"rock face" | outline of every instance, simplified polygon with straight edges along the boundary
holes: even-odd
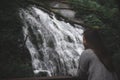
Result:
[[[74,22],[82,24],[81,23],[83,24],[84,23],[81,19],[77,18],[76,17],[76,12],[73,10],[72,9],[70,5],[63,2],[58,1],[60,0],[56,1],[52,0],[54,1],[50,1],[49,4],[49,6],[51,6],[53,11],[57,13],[58,13],[66,18],[67,18]]]
[[[22,46],[22,45],[24,41],[22,31],[22,27],[21,27],[22,25],[18,14],[19,6],[16,0],[11,0],[13,1],[7,0],[1,0],[0,3],[0,78],[18,77],[27,76],[29,75],[25,75],[31,73],[33,72],[29,70],[31,69],[32,70],[30,66],[31,65],[30,62],[30,56],[26,48]]]
[[[68,4],[65,4],[65,3],[56,2],[55,1],[50,3],[50,6],[56,8],[56,9],[54,9],[57,12],[64,16],[63,16],[71,19],[75,18],[75,14],[77,13],[74,11],[69,9],[72,8]],[[58,8],[58,9],[57,9]]]

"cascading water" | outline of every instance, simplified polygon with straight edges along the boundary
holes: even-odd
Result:
[[[34,73],[37,74],[41,72],[45,72],[50,76],[54,76],[70,75],[75,76],[77,72],[78,66],[78,60],[82,51],[83,51],[84,47],[82,43],[82,38],[83,28],[79,25],[74,24],[74,26],[73,26],[67,22],[58,20],[55,16],[55,14],[53,14],[51,15],[45,12],[38,8],[34,7],[30,7],[27,9],[21,9],[20,12],[20,16],[22,20],[24,25],[23,28],[24,37],[26,38],[26,46],[28,49],[31,55],[33,68]]]

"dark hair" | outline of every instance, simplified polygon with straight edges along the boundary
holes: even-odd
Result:
[[[112,62],[112,56],[108,51],[105,46],[99,33],[99,30],[97,29],[86,29],[83,34],[83,36],[85,39],[87,45],[86,48],[91,48],[95,53],[99,59],[105,66],[110,72],[113,72],[114,70]]]

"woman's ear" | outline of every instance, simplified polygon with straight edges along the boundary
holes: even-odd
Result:
[[[87,47],[87,43],[85,37],[83,35],[83,44],[85,47],[86,48]]]
[[[85,48],[86,49],[90,48],[90,45],[85,38],[84,36],[83,38],[83,44]]]
[[[86,40],[84,36],[83,37],[83,44],[86,44]]]

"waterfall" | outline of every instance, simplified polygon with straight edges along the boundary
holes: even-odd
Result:
[[[55,14],[51,13],[52,14],[49,14],[38,8],[34,6],[32,6],[26,9],[20,9],[20,16],[24,25],[23,27],[23,31],[24,37],[26,40],[26,46],[28,49],[30,53],[32,61],[33,70],[35,74],[42,73],[40,72],[45,72],[50,76],[55,76],[70,75],[75,76],[77,72],[78,66],[78,60],[81,54],[81,53],[84,49],[84,47],[82,43],[82,38],[83,28],[79,25],[76,24],[72,25],[70,23],[63,21],[65,20],[60,20],[56,18]]]

